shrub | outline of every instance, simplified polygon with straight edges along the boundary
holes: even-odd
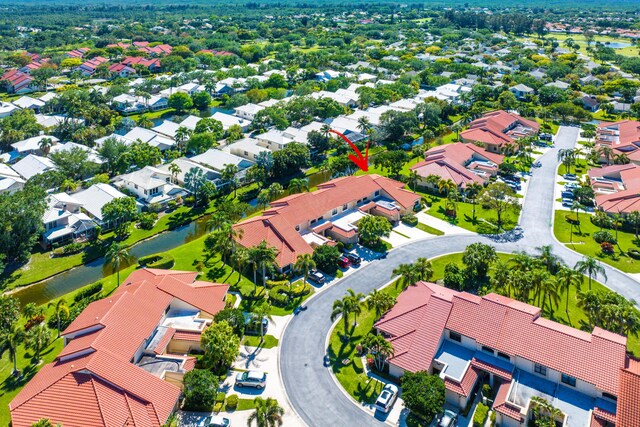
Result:
[[[215,375],[211,371],[202,369],[194,369],[184,375],[184,394],[185,398],[184,405],[184,410],[206,411],[210,411],[215,402],[217,393],[216,388],[212,386],[216,381]]]
[[[640,258],[640,251],[639,251],[636,249],[632,249],[627,252],[630,257],[634,259],[639,260]]]
[[[188,205],[193,205],[195,201],[195,197],[193,195],[189,195],[184,198],[184,203]]]
[[[173,256],[169,254],[165,253],[160,255],[156,254],[141,258],[138,260],[138,264],[142,267],[157,269],[169,269],[174,266],[175,260]]]
[[[97,282],[79,291],[74,297],[74,302],[77,302],[94,295],[98,293],[102,290],[103,286],[102,282]]]
[[[138,224],[141,229],[147,230],[151,230],[153,227],[158,218],[158,214],[154,212],[147,212],[149,213],[144,213],[140,215],[139,219]]]
[[[45,320],[45,315],[41,314],[28,319],[24,326],[24,330],[27,331],[31,329],[32,327],[37,325],[41,323]]]
[[[614,236],[609,232],[604,230],[593,233],[593,238],[597,243],[601,244],[605,242],[612,244],[616,244],[616,240]]]
[[[276,286],[281,286],[288,287],[289,283],[289,281],[287,280],[273,281],[275,280],[267,280],[266,283],[266,287],[269,289],[271,289]]]
[[[411,213],[407,213],[409,214],[406,214],[401,217],[401,221],[407,225],[412,226],[416,226],[418,223],[418,219],[415,214]]]
[[[493,397],[493,390],[489,384],[484,384],[482,388],[482,395],[487,398],[490,399],[494,398]]]
[[[162,206],[158,203],[151,203],[147,208],[150,213],[158,213],[158,212],[162,211]]]
[[[73,242],[61,247],[59,247],[53,250],[53,256],[67,256],[79,253],[85,248],[85,244],[77,242]]]
[[[302,284],[295,287],[291,290],[291,296],[295,298],[308,295],[311,291],[311,286],[308,284]]]
[[[288,288],[284,286],[275,286],[269,290],[269,297],[273,305],[280,306],[286,306],[289,300],[289,295]]]
[[[238,404],[238,396],[235,394],[231,394],[233,395],[228,396],[226,400],[226,409],[229,410],[234,410],[237,408]]]
[[[340,256],[340,252],[338,248],[334,246],[324,245],[316,247],[313,253],[313,259],[316,264],[317,268],[329,274],[335,274],[336,270],[338,270],[338,261]]]
[[[614,253],[614,245],[609,242],[602,242],[600,245],[602,253],[605,254],[610,255]]]
[[[168,203],[168,208],[172,210],[176,208],[177,206],[177,202],[174,200],[170,200]]]
[[[473,426],[476,427],[482,427],[484,426],[488,416],[488,412],[489,410],[488,406],[487,406],[482,403],[478,403],[476,410],[473,417]]]

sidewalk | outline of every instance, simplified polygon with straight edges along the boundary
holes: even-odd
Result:
[[[470,235],[477,234],[473,232],[452,224],[448,222],[432,216],[424,212],[418,212],[416,215],[419,221],[420,222],[442,231],[446,235],[463,235],[465,234]]]

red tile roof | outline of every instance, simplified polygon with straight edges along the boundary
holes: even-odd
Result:
[[[488,362],[478,359],[474,357],[471,361],[471,366],[478,368],[482,370],[496,375],[506,381],[512,381],[512,372],[510,371],[494,365]]]
[[[494,410],[508,417],[520,422],[522,421],[522,417],[520,413],[520,409],[514,405],[513,405],[507,400],[510,387],[510,382],[506,382],[501,384],[496,395],[493,406]]]
[[[130,66],[137,64],[141,65],[145,67],[150,68],[154,67],[159,68],[161,67],[160,60],[159,58],[152,58],[150,59],[142,57],[128,57],[122,60],[122,64]]]
[[[175,407],[180,393],[180,389],[131,363],[140,348],[153,333],[172,301],[179,300],[211,315],[224,308],[224,297],[229,286],[195,281],[197,273],[165,270],[141,269],[133,272],[111,296],[92,303],[79,315],[63,333],[68,343],[52,364],[45,365],[12,401],[10,407],[14,427],[29,426],[40,418],[48,418],[55,423],[60,422],[66,427],[107,426],[158,426],[164,423]]]
[[[625,366],[626,354],[626,338],[596,327],[591,334],[552,321],[541,317],[539,308],[500,295],[492,294],[480,297],[463,292],[457,292],[432,283],[419,282],[416,286],[411,286],[399,296],[397,304],[376,323],[377,328],[391,336],[391,342],[399,341],[395,356],[389,361],[407,370],[415,371],[429,368],[445,328],[456,332],[475,340],[478,344],[543,365],[595,385],[599,389],[615,394],[618,390],[618,375],[620,368]]]
[[[513,143],[514,139],[517,135],[511,135],[510,130],[514,127],[519,125],[524,127],[530,129],[530,132],[537,133],[541,125],[534,121],[526,119],[514,113],[510,113],[502,110],[498,110],[486,114],[482,117],[471,122],[469,129],[462,132],[460,136],[463,141],[472,142],[479,142],[501,146]]]
[[[620,370],[619,386],[616,416],[616,427],[637,427],[640,423],[640,361],[628,357],[625,368]]]
[[[446,388],[464,397],[468,397],[476,382],[479,376],[479,372],[476,368],[471,368],[466,370],[466,372],[460,383],[453,380],[448,377],[445,377],[444,382]]]
[[[313,249],[301,236],[299,232],[295,230],[295,226],[324,215],[334,209],[367,196],[379,190],[385,195],[394,201],[404,209],[409,209],[420,199],[419,195],[404,189],[404,183],[374,174],[368,175],[343,177],[318,185],[318,190],[313,192],[296,194],[285,197],[271,203],[270,207],[260,216],[246,220],[233,227],[244,230],[243,236],[239,241],[244,247],[252,247],[264,241],[279,251],[277,262],[279,266],[283,267],[295,262],[297,255],[305,253],[312,253]],[[336,226],[333,231],[338,231]]]

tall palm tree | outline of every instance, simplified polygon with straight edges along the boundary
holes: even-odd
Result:
[[[181,168],[175,163],[171,163],[168,168],[168,170],[170,173],[172,177],[174,184],[178,183],[177,182],[177,177],[180,172],[182,172]]]
[[[297,256],[296,261],[294,265],[294,271],[303,274],[303,282],[306,286],[308,277],[310,271],[316,267],[316,264],[312,257],[312,255],[307,253],[308,254],[301,254]]]
[[[438,189],[441,194],[447,195],[453,191],[457,191],[457,187],[455,183],[450,179],[444,180],[446,179],[441,179],[438,183]]]
[[[176,131],[175,135],[175,139],[178,147],[177,147],[180,152],[183,153],[185,152],[187,142],[190,138],[192,134],[192,130],[184,126],[180,126]]]
[[[389,294],[385,292],[381,292],[375,289],[369,293],[366,303],[369,310],[373,310],[375,314],[375,319],[378,319],[387,311],[394,305],[396,300]]]
[[[365,295],[355,293],[352,289],[348,289],[346,294],[340,299],[334,301],[332,308],[332,312],[330,317],[332,321],[342,316],[344,332],[344,338],[347,339],[348,329],[348,321],[350,313],[355,313],[357,317],[357,313],[361,312],[360,303],[360,299]]]
[[[392,277],[400,276],[398,283],[404,290],[409,286],[415,284],[418,280],[418,274],[416,270],[413,265],[409,264],[401,264],[392,271]]]
[[[360,133],[364,135],[368,134],[368,132],[372,127],[372,126],[368,118],[364,116],[360,117],[357,121],[358,123],[356,127],[360,132]]]
[[[607,165],[611,165],[612,161],[614,157],[614,152],[612,148],[608,146],[604,145],[599,147],[596,151],[596,153],[599,157],[600,158],[604,158],[607,164]]]
[[[282,194],[284,190],[281,184],[280,184],[276,182],[270,185],[267,189],[271,201],[278,199]]]
[[[262,284],[265,284],[266,271],[267,267],[275,263],[279,252],[276,248],[268,246],[267,242],[264,239],[261,243],[249,249],[248,253],[250,261],[254,270],[254,282],[257,291],[256,269],[261,269],[262,273]]]
[[[577,262],[574,268],[579,272],[588,276],[589,280],[589,290],[593,289],[592,288],[592,280],[594,276],[601,275],[607,280],[606,272],[601,264],[593,257],[588,256]]]
[[[232,224],[232,223],[227,212],[223,210],[218,210],[212,213],[207,223],[209,230],[215,230],[219,229],[223,227],[227,224]]]
[[[509,276],[511,271],[511,267],[507,262],[502,260],[499,257],[493,264],[490,268],[492,273],[490,277],[491,286],[497,290],[504,292],[506,289],[507,296],[511,297],[511,281]]]
[[[283,425],[283,421],[284,409],[279,404],[277,400],[273,398],[262,399],[261,397],[254,398],[255,410],[249,417],[247,421],[247,426],[250,427],[255,423],[257,427],[275,427]]]
[[[231,257],[231,264],[235,269],[238,273],[238,281],[240,281],[241,277],[246,265],[249,260],[248,250],[244,246],[237,245]]]
[[[238,181],[236,176],[239,170],[238,166],[234,164],[225,164],[221,174],[221,179],[232,186],[234,193],[234,198],[236,198],[237,192]]]
[[[54,306],[54,314],[56,318],[57,337],[60,338],[61,326],[60,328],[62,314],[63,315],[68,318],[69,314],[69,309],[66,302],[64,298],[61,298],[56,301],[48,303],[48,307]]]
[[[566,266],[562,266],[559,270],[556,275],[556,279],[558,283],[560,291],[566,293],[566,301],[565,312],[568,313],[568,307],[570,295],[570,291],[572,287],[576,289],[576,293],[580,292],[583,281],[584,276],[579,272]]]
[[[551,245],[544,245],[546,246],[536,247],[536,251],[540,252],[537,257],[538,261],[543,265],[548,273],[554,274],[558,269],[561,263],[561,261],[559,257],[553,253],[553,249]]]
[[[310,190],[309,189],[309,184],[308,179],[302,178],[295,178],[291,179],[287,188],[289,193],[290,194],[299,193]]]
[[[9,329],[0,332],[0,357],[6,352],[8,352],[10,361],[13,362],[13,368],[12,375],[16,376],[20,373],[17,368],[17,350],[19,346],[24,340],[24,332],[21,326],[20,327],[16,321]]]
[[[129,254],[126,247],[118,243],[114,242],[109,248],[105,256],[105,263],[111,265],[112,269],[116,271],[117,277],[117,285],[121,284],[120,283],[120,272],[121,266],[127,262],[129,258]]]
[[[48,155],[52,146],[54,144],[52,139],[48,137],[46,137],[41,139],[38,143],[39,148],[43,153],[44,155]]]
[[[539,291],[542,296],[541,311],[544,312],[547,300],[549,300],[550,306],[550,312],[554,311],[553,310],[554,304],[558,305],[560,296],[558,290],[558,283],[554,277],[547,277],[547,279],[541,282],[539,286]]]
[[[25,335],[25,347],[29,349],[33,350],[36,364],[40,363],[40,356],[41,352],[49,343],[51,339],[51,332],[47,325],[42,323],[31,328]]]
[[[419,257],[413,265],[413,268],[416,273],[418,279],[424,281],[429,281],[433,278],[434,271],[432,263],[427,259],[423,257]]]
[[[409,186],[415,193],[416,187],[420,179],[420,175],[418,174],[416,170],[411,169],[410,171],[409,169],[408,182]]]
[[[631,211],[626,217],[626,219],[629,223],[634,229],[634,235],[637,240],[638,238],[638,231],[640,227],[640,212],[636,211]]]
[[[476,217],[476,209],[477,199],[480,192],[483,188],[483,186],[476,182],[472,182],[474,183],[468,184],[465,188],[465,196],[471,199],[472,203],[472,218],[475,223]]]

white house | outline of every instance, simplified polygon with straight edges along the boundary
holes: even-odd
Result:
[[[75,198],[65,193],[58,193],[48,196],[48,206],[43,216],[44,232],[42,236],[42,241],[44,245],[48,247],[54,244],[63,242],[83,236],[85,237],[93,233],[96,226],[92,219],[80,210],[84,204]]]
[[[509,89],[515,96],[516,98],[520,100],[524,100],[527,96],[531,95],[534,93],[534,89],[523,84],[517,84]]]
[[[0,163],[0,194],[5,193],[13,193],[16,191],[20,190],[24,187],[25,181],[20,175],[9,166],[3,163]]]
[[[26,180],[30,179],[32,177],[42,173],[56,168],[55,164],[50,159],[33,154],[29,154],[12,166],[13,170],[19,173],[22,178]]]
[[[45,102],[41,100],[33,98],[29,96],[23,96],[13,102],[14,105],[22,109],[31,109],[37,112],[45,105]]]
[[[138,201],[145,205],[157,204],[166,206],[169,201],[174,200],[179,196],[183,197],[188,194],[185,190],[171,182],[171,172],[148,166],[147,166],[139,170],[122,176],[115,180],[115,185],[125,188],[136,195]]]
[[[244,119],[227,114],[220,112],[216,112],[210,117],[221,122],[224,130],[228,130],[231,126],[236,125],[240,126],[243,132],[247,131],[251,123],[249,120]]]
[[[258,155],[263,152],[271,152],[271,150],[263,145],[259,140],[252,138],[248,137],[227,145],[222,150],[234,155],[242,157],[251,161],[255,162]]]
[[[169,138],[151,130],[140,127],[136,127],[123,136],[130,140],[144,142],[148,144],[158,148],[161,152],[169,149],[176,143],[173,139]]]
[[[82,204],[82,210],[99,225],[104,226],[102,211],[102,207],[109,202],[117,198],[127,197],[127,196],[110,185],[102,183],[92,185],[91,187],[74,194],[73,198]]]
[[[265,108],[265,107],[256,104],[250,103],[242,106],[237,107],[235,110],[235,114],[236,116],[250,121],[254,120],[257,113]]]
[[[43,139],[47,139],[51,140],[52,146],[58,143],[59,139],[54,136],[48,135],[39,135],[34,137],[28,138],[24,140],[16,142],[10,145],[21,155],[31,154],[36,153],[42,154],[42,150],[40,148],[40,144]]]

